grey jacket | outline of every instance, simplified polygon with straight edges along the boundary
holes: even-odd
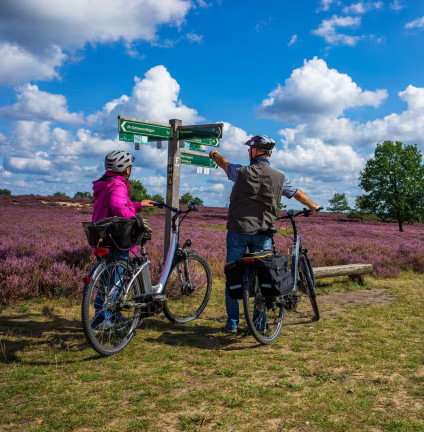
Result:
[[[228,217],[227,228],[230,231],[240,232],[248,234],[256,234],[260,231],[273,227],[278,213],[278,205],[282,196],[284,180],[284,174],[270,167],[268,162],[263,161],[259,161],[249,166],[241,167],[235,184],[231,193]]]

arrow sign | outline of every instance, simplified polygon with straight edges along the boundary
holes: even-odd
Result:
[[[215,161],[207,156],[202,154],[197,154],[193,152],[182,151],[181,154],[181,163],[184,164],[204,167],[211,168],[218,168],[218,167]]]
[[[167,140],[171,138],[171,129],[169,125],[159,123],[151,122],[140,121],[126,117],[118,116],[119,128],[120,133],[140,135],[149,137],[153,140]]]
[[[223,123],[215,123],[217,124],[197,125],[179,126],[177,130],[178,132],[178,139],[183,139],[188,140],[210,138],[216,138],[218,139],[222,137]]]
[[[186,142],[184,147],[190,150],[202,152],[206,152],[206,146],[204,145],[191,142]]]
[[[192,138],[194,139],[187,140],[185,141],[195,144],[199,144],[208,146],[219,147],[219,139],[217,138],[196,138],[198,139]]]

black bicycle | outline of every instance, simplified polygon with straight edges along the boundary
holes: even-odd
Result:
[[[261,233],[271,237],[273,249],[269,252],[249,253],[244,254],[241,259],[245,266],[246,271],[249,272],[247,279],[249,283],[244,283],[243,290],[243,302],[245,317],[250,331],[259,343],[268,344],[274,341],[281,332],[286,311],[299,311],[302,300],[306,295],[311,313],[310,322],[318,321],[320,317],[316,296],[316,285],[311,262],[308,256],[308,250],[302,247],[301,237],[296,227],[295,218],[300,215],[307,216],[311,214],[311,210],[305,209],[298,212],[288,210],[287,215],[277,218],[277,220],[290,220],[293,230],[293,241],[291,253],[291,264],[290,268],[293,281],[293,287],[289,294],[276,297],[269,297],[263,294],[254,264],[257,259],[271,254],[278,255],[273,236],[278,230],[271,229]]]
[[[84,279],[84,286],[82,306],[82,322],[86,338],[95,351],[105,356],[109,356],[120,352],[132,339],[143,318],[164,312],[165,316],[172,322],[185,323],[198,318],[205,308],[211,295],[212,283],[211,271],[206,260],[189,248],[192,240],[186,240],[183,246],[179,245],[179,228],[183,220],[191,212],[198,210],[192,204],[184,211],[169,206],[164,203],[155,203],[156,207],[169,209],[175,214],[172,218],[172,238],[158,284],[152,286],[149,266],[150,262],[143,246],[141,255],[129,260],[121,259],[118,249],[96,248],[94,253],[98,257],[98,261]]]

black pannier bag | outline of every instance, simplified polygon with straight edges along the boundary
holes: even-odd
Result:
[[[249,285],[250,289],[250,295],[253,296],[254,286],[254,279],[250,278],[250,273],[252,269],[252,265],[245,264],[240,260],[238,260],[225,265],[224,271],[226,278],[226,290],[228,291],[230,298],[235,299],[243,299],[243,290],[244,286]]]
[[[271,255],[263,258],[259,258],[255,260],[255,264],[260,287],[262,294],[268,297],[276,297],[282,295],[294,294],[293,278],[289,268],[286,256],[281,256]]]
[[[243,299],[243,280],[244,266],[242,261],[238,260],[229,263],[225,265],[224,271],[226,279],[226,289],[231,299]]]
[[[91,247],[106,247],[117,248],[123,250],[128,250],[138,245],[143,245],[146,241],[151,239],[151,231],[146,227],[142,218],[137,216],[129,219],[115,216],[103,219],[93,223],[87,222],[83,222],[83,226],[88,242]]]

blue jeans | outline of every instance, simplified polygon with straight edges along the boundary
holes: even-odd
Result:
[[[252,253],[254,252],[269,251],[271,250],[271,238],[258,234],[254,235],[230,231],[227,232],[227,249],[226,264],[240,259],[247,249]],[[239,321],[239,300],[233,299],[230,297],[226,290],[225,295],[226,309],[228,318],[227,319],[227,328],[237,328]]]
[[[97,328],[100,324],[110,324],[112,318],[120,318],[118,317],[112,317],[111,312],[104,307],[105,292],[112,290],[115,286],[119,288],[113,293],[112,299],[114,299],[119,295],[120,289],[120,279],[124,268],[120,266],[115,269],[114,273],[110,275],[102,274],[100,277],[100,286],[94,302],[95,314],[94,320],[92,321],[91,325],[93,329]],[[108,262],[117,259],[122,259],[126,261],[128,260],[129,253],[111,249],[107,257]]]

